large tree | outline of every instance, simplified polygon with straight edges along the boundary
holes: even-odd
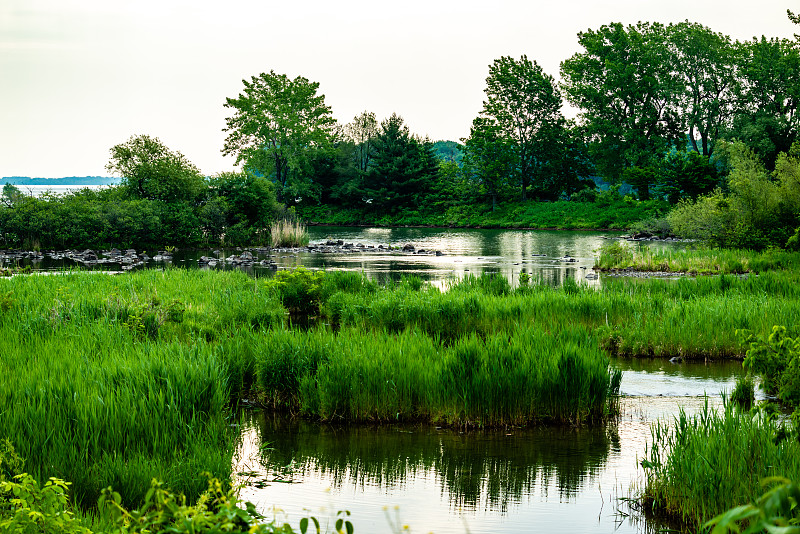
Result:
[[[225,107],[233,109],[233,115],[226,119],[227,137],[222,151],[224,155],[236,155],[236,164],[244,163],[246,169],[270,178],[275,182],[278,198],[285,201],[307,193],[309,184],[303,181],[310,175],[307,171],[310,151],[321,145],[329,143],[335,124],[330,107],[325,104],[324,95],[317,93],[319,84],[300,76],[292,79],[285,75],[270,71],[243,81],[244,89],[236,98],[226,98]]]
[[[728,127],[735,109],[736,65],[736,49],[728,36],[714,32],[702,25],[686,21],[667,27],[667,39],[675,59],[675,73],[677,77],[676,96],[682,120],[690,144],[694,150],[708,159],[713,153],[715,142]]]
[[[526,200],[529,186],[537,180],[545,177],[552,157],[548,152],[552,137],[563,124],[563,117],[560,111],[562,100],[553,78],[545,73],[540,66],[523,55],[519,60],[505,56],[496,60],[489,67],[489,75],[486,80],[486,96],[480,116],[495,122],[500,137],[514,146],[514,176],[520,188],[522,200]]]
[[[599,170],[606,178],[616,182],[628,167],[645,167],[684,137],[684,133],[678,112],[679,96],[683,90],[683,84],[675,72],[675,57],[667,42],[667,35],[663,24],[641,22],[635,25],[625,27],[620,23],[605,25],[598,29],[579,33],[579,43],[585,49],[561,63],[562,84],[568,100],[581,110],[580,117],[592,141],[592,155]]]
[[[205,179],[197,168],[180,153],[172,151],[157,138],[146,135],[132,136],[127,142],[112,146],[110,158],[106,168],[110,173],[118,175],[122,178],[120,185],[130,198],[157,200],[169,203],[196,200],[206,187]]]
[[[738,95],[739,101],[738,112],[734,119],[730,137],[735,137],[745,142],[764,162],[768,168],[772,168],[779,153],[788,151],[800,132],[800,82],[800,46],[793,40],[761,37],[741,44],[738,67],[739,75]]]
[[[372,143],[378,132],[378,123],[374,112],[363,111],[344,127],[343,131],[345,139],[353,144],[355,148],[353,154],[355,158],[355,163],[357,168],[360,173],[366,173],[369,167],[372,149]]]

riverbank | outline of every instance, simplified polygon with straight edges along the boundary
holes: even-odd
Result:
[[[339,226],[381,226],[385,227],[408,226],[454,228],[560,229],[585,230],[628,230],[640,221],[661,218],[669,211],[670,205],[663,201],[640,201],[618,198],[605,201],[591,202],[564,201],[548,202],[529,201],[524,203],[517,202],[498,205],[496,211],[481,205],[452,207],[443,212],[432,213],[422,208],[416,211],[406,211],[395,215],[327,206],[301,206],[297,208],[298,214],[310,224],[321,224]]]
[[[610,273],[679,273],[697,275],[737,274],[758,273],[776,270],[789,270],[800,271],[800,252],[772,249],[759,252],[748,250],[709,248],[702,247],[697,249],[675,250],[655,249],[647,247],[637,247],[623,241],[615,240],[604,244],[600,249],[594,265],[594,271]]]

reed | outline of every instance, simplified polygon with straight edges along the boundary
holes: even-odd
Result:
[[[309,242],[309,237],[307,228],[302,222],[285,219],[281,219],[272,223],[270,227],[270,240],[272,247],[298,247],[307,245]]]
[[[326,420],[367,421],[423,421],[453,425],[478,426],[526,425],[544,422],[578,424],[603,421],[616,410],[614,404],[620,381],[620,373],[609,369],[608,362],[594,343],[579,332],[569,332],[555,337],[530,326],[482,338],[470,334],[449,347],[415,329],[392,334],[347,328],[336,333],[321,329],[308,333],[277,331],[253,340],[260,345],[256,371],[261,391],[268,395],[266,402],[274,406],[300,410],[308,415]]]
[[[643,464],[647,478],[644,500],[654,512],[670,515],[696,531],[706,521],[735,506],[754,501],[765,491],[761,483],[766,477],[779,476],[797,480],[800,475],[800,443],[773,419],[760,412],[753,413],[740,411],[729,403],[722,412],[707,408],[694,418],[682,413],[671,423],[657,423],[652,428],[652,442],[648,445]]]
[[[614,241],[603,244],[595,261],[595,269],[602,271],[619,270],[628,270],[650,272],[667,272],[701,274],[739,274],[751,272],[757,273],[772,270],[797,269],[800,265],[800,253],[782,250],[771,249],[761,252],[747,250],[704,248],[680,250],[656,249],[646,246],[638,246],[619,241]]]
[[[442,292],[411,280],[382,288],[353,272],[287,277],[287,286],[312,284],[319,324],[306,331],[289,326],[283,286],[234,272],[188,271],[175,269],[114,276],[80,273],[0,279],[0,438],[8,438],[28,460],[29,471],[42,481],[53,475],[72,481],[77,502],[92,503],[104,486],[112,485],[134,503],[146,492],[151,478],[160,477],[175,489],[196,497],[205,487],[199,473],[206,470],[225,480],[231,473],[233,407],[242,398],[256,399],[273,408],[333,421],[428,421],[453,425],[492,426],[550,423],[585,424],[603,421],[613,414],[619,374],[608,367],[607,354],[671,356],[677,354],[716,357],[744,356],[734,331],[745,327],[758,335],[767,335],[774,324],[800,324],[800,275],[793,271],[776,271],[746,278],[731,276],[673,281],[615,280],[597,290],[578,284],[555,289],[535,283],[513,291],[493,277],[471,278]]]

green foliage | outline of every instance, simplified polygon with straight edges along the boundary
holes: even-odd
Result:
[[[679,86],[676,79],[676,62],[667,42],[667,29],[659,23],[640,22],[635,25],[624,26],[620,23],[605,25],[598,29],[579,33],[578,40],[584,50],[561,63],[562,84],[567,100],[582,110],[580,116],[586,126],[588,135],[599,140],[589,147],[595,163],[603,176],[610,181],[618,181],[627,167],[646,167],[652,160],[681,138],[681,126],[677,108],[676,91]]]
[[[301,76],[291,79],[284,75],[270,71],[243,81],[244,89],[236,98],[227,98],[224,107],[232,109],[233,115],[227,118],[225,131],[227,135],[222,154],[236,156],[236,164],[244,163],[246,169],[275,181],[278,199],[285,202],[292,202],[297,198],[309,194],[309,185],[304,172],[309,163],[309,157],[311,149],[328,144],[336,121],[331,115],[331,108],[325,104],[324,95],[317,95],[319,84]]]
[[[763,532],[780,533],[791,533],[800,531],[800,487],[787,479],[780,477],[771,477],[763,480],[762,485],[766,487],[773,486],[751,504],[744,505],[733,508],[713,518],[703,525],[703,529],[711,529],[709,534],[723,534],[734,533],[755,534]]]
[[[121,176],[121,186],[129,197],[137,199],[158,200],[165,202],[193,202],[205,189],[205,181],[199,170],[179,152],[172,152],[156,138],[145,135],[133,136],[125,143],[112,147],[110,160],[106,167],[108,171]]]
[[[42,488],[32,476],[23,473],[10,480],[0,480],[0,531],[31,534],[53,532],[69,534],[91,534],[90,530],[83,526],[70,510],[67,492],[69,483],[52,477]]]
[[[644,500],[653,511],[667,514],[680,520],[693,530],[698,529],[711,518],[707,526],[717,525],[717,532],[727,532],[726,527],[738,532],[736,522],[747,517],[753,521],[759,521],[760,513],[755,508],[770,506],[772,512],[780,512],[765,519],[773,521],[791,520],[796,512],[792,507],[776,506],[779,492],[773,493],[765,500],[759,499],[763,491],[762,481],[777,476],[795,479],[800,475],[800,444],[797,439],[785,439],[786,432],[769,416],[759,411],[753,414],[739,410],[729,403],[722,413],[708,408],[695,417],[689,417],[682,413],[671,423],[657,423],[652,429],[652,442],[648,444],[645,456],[642,462],[647,478]],[[744,502],[755,502],[757,507],[731,509]],[[758,529],[746,532],[762,532]]]
[[[264,229],[268,227],[278,210],[273,183],[264,177],[245,172],[228,172],[219,174],[209,179],[209,197],[199,211],[199,216],[205,232],[210,241],[232,245],[253,245],[264,241]]]
[[[291,313],[303,316],[315,315],[319,310],[322,282],[325,277],[325,271],[308,270],[302,267],[291,270],[282,270],[277,272],[274,277],[265,281],[265,287],[269,290],[274,291],[282,303]]]
[[[494,201],[503,177],[520,191],[522,201],[526,200],[531,188],[536,197],[557,199],[564,186],[555,180],[563,166],[568,164],[565,157],[569,152],[560,150],[560,141],[567,137],[565,120],[560,111],[562,103],[560,94],[552,76],[545,74],[540,66],[523,55],[519,60],[504,56],[494,61],[489,67],[484,108],[473,124],[467,146],[467,150],[474,152],[484,184],[489,185],[487,192]]]
[[[599,251],[599,256],[596,260],[595,265],[599,270],[618,269],[624,269],[630,267],[633,262],[634,256],[633,250],[625,241],[616,240],[604,242]]]
[[[697,151],[672,151],[665,158],[659,169],[660,174],[655,181],[655,193],[664,196],[673,204],[682,199],[696,200],[698,196],[708,194],[721,185],[720,175],[715,162]]]
[[[133,510],[124,507],[121,495],[110,487],[104,489],[98,500],[95,532],[107,534],[124,534],[165,532],[194,534],[198,533],[247,532],[258,534],[291,534],[295,532],[288,523],[266,522],[251,502],[241,502],[233,489],[227,489],[222,481],[207,474],[207,487],[194,504],[188,504],[185,495],[168,490],[162,482],[153,479],[141,505]],[[93,534],[72,512],[67,493],[70,483],[52,477],[43,487],[29,474],[20,474],[9,480],[0,479],[0,531],[32,534],[52,532],[71,534]],[[340,512],[335,525],[338,533],[345,529],[350,534],[354,531],[352,523],[346,519],[350,512]],[[308,528],[309,517],[300,520],[299,531],[305,534]],[[318,532],[320,524],[316,518],[310,517]]]
[[[758,273],[775,270],[791,270],[800,267],[800,253],[771,249],[760,252],[749,250],[706,248],[679,250],[661,250],[643,245],[633,246],[620,242],[611,242],[603,245],[594,266],[600,270],[628,269],[646,272],[670,272],[696,274],[727,274]]]
[[[731,393],[730,400],[737,405],[741,406],[745,409],[749,409],[752,405],[754,401],[754,392],[755,384],[751,374],[746,374],[748,375],[738,377],[736,381],[736,385]]]
[[[696,202],[683,201],[669,214],[668,219],[676,234],[706,241],[719,246],[760,250],[770,246],[785,246],[793,230],[797,225],[800,206],[796,174],[798,166],[796,156],[785,154],[781,156],[781,164],[772,177],[753,152],[740,141],[731,145],[721,145],[730,170],[727,180],[728,193],[718,190],[708,195],[699,197]]]
[[[748,371],[762,376],[762,386],[767,392],[777,393],[780,399],[794,407],[800,406],[800,336],[795,336],[783,326],[774,326],[768,338],[758,337],[747,331],[741,332],[741,336],[748,347],[747,354],[743,364]]]
[[[439,168],[438,161],[432,151],[432,143],[427,140],[422,141],[412,136],[399,115],[393,114],[388,119],[382,122],[379,130],[371,142],[371,158],[369,167],[364,175],[362,191],[371,211],[382,213],[397,213],[420,204],[422,200],[429,192],[437,177]]]
[[[797,137],[800,118],[797,113],[800,90],[795,82],[800,76],[800,52],[795,41],[783,38],[767,38],[763,36],[742,43],[738,49],[736,70],[739,75],[737,87],[737,96],[742,106],[734,118],[731,128],[732,134],[752,149],[768,168],[772,169],[779,153],[788,151]]]

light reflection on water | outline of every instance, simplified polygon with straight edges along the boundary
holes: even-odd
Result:
[[[701,392],[708,392],[711,406],[721,405],[720,391],[732,387],[741,364],[708,365],[691,363],[674,365],[667,362],[619,360],[614,364],[624,370],[620,421],[603,428],[545,428],[463,432],[426,426],[336,427],[254,413],[243,434],[236,471],[254,471],[241,481],[268,481],[260,488],[249,484],[242,493],[265,513],[277,505],[293,525],[310,512],[320,517],[334,516],[337,510],[351,510],[356,532],[393,532],[389,520],[396,516],[414,532],[456,533],[469,531],[473,533],[506,532],[652,532],[657,528],[629,511],[615,499],[629,494],[632,486],[641,486],[642,471],[638,465],[650,435],[650,423],[677,415],[680,406],[690,414],[702,409],[706,401]]]
[[[445,287],[449,281],[469,275],[494,274],[507,278],[512,286],[518,286],[520,274],[525,273],[550,285],[557,286],[569,278],[593,286],[599,286],[603,278],[596,278],[592,270],[595,254],[607,238],[617,235],[600,232],[525,230],[440,229],[426,228],[367,228],[311,227],[309,231],[311,244],[317,244],[332,240],[374,247],[370,252],[336,252],[330,253],[310,252],[306,249],[265,251],[253,250],[255,259],[266,263],[236,266],[220,262],[214,267],[197,264],[201,256],[224,258],[239,254],[242,248],[177,250],[171,262],[147,262],[149,268],[163,268],[167,266],[208,269],[240,269],[253,276],[270,276],[278,269],[290,269],[299,266],[314,269],[358,271],[383,284],[406,275],[415,275],[439,287]],[[61,270],[78,266],[69,260],[55,261],[46,258],[40,262],[20,261],[20,266],[30,265],[37,270]],[[422,254],[413,254],[394,250],[378,251],[378,245],[400,247],[407,244],[429,252]],[[118,263],[93,266],[95,270],[117,271],[122,268]],[[158,250],[137,251],[154,257]],[[681,246],[674,244],[656,243],[654,247]],[[442,256],[435,256],[434,251],[442,252]]]

